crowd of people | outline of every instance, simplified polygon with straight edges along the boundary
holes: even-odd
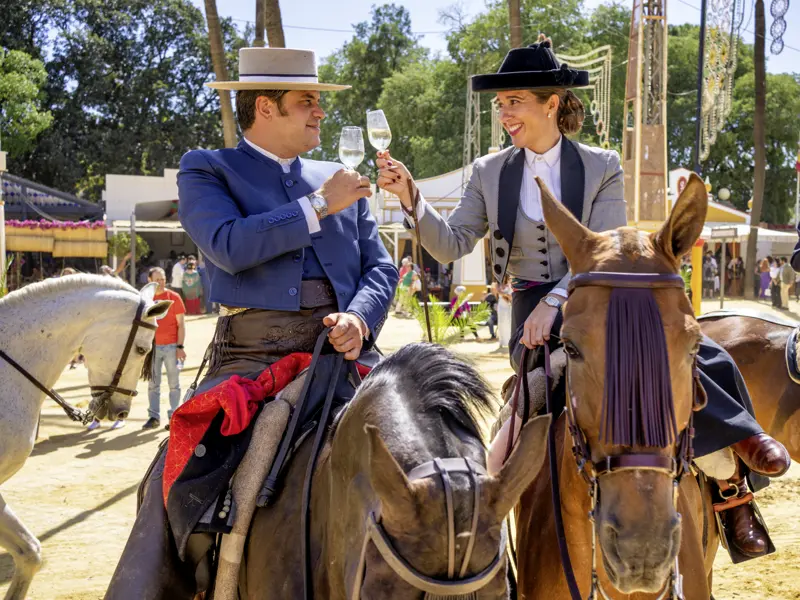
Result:
[[[798,299],[798,275],[792,267],[787,257],[777,257],[767,256],[761,260],[755,270],[758,298],[764,301],[769,294],[773,308],[788,310],[790,297],[793,292],[796,299]]]

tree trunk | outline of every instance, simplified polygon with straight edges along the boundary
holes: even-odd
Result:
[[[766,94],[765,51],[765,9],[763,0],[755,0],[755,30],[754,53],[755,81],[754,145],[754,172],[753,201],[750,218],[751,225],[747,248],[746,272],[754,274],[757,258],[758,226],[761,220],[765,183],[766,158],[765,153],[765,114]],[[754,286],[751,279],[751,285],[745,286],[745,298],[754,299]]]
[[[285,48],[286,46],[282,23],[281,13],[279,0],[264,0],[265,6],[265,19],[267,36],[269,47],[276,48]]]
[[[512,48],[518,48],[523,45],[522,36],[521,13],[520,0],[508,0],[510,32],[510,42]]]
[[[265,14],[266,16],[265,8],[265,0],[256,0],[255,33],[255,38],[253,44],[254,47],[265,47],[265,40],[264,36],[265,32]]]
[[[215,0],[205,0],[205,5],[213,67],[217,81],[227,81],[228,77],[220,24]],[[236,146],[237,140],[236,127],[233,112],[230,91],[226,90],[218,90],[220,97],[223,130],[225,146],[229,148]]]

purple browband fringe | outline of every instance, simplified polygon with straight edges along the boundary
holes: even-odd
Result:
[[[604,400],[601,418],[601,441],[615,445],[665,448],[670,446],[678,436],[673,401],[666,340],[659,308],[650,289],[617,288],[612,290],[607,318],[606,367]]]

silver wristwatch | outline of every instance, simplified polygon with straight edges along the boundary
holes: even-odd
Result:
[[[551,307],[556,308],[560,310],[562,306],[562,302],[555,298],[551,296],[545,296],[541,301],[547,305]]]
[[[317,214],[319,220],[324,219],[328,214],[328,204],[325,198],[321,194],[314,192],[307,196],[311,206]]]

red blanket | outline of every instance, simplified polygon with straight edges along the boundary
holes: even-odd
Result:
[[[310,365],[312,355],[308,353],[293,353],[281,359],[263,371],[255,381],[236,375],[208,390],[195,396],[176,410],[170,421],[170,435],[163,476],[163,494],[165,505],[171,488],[187,464],[218,412],[222,410],[225,414],[221,427],[221,433],[226,436],[238,434],[247,428],[261,403],[268,397],[274,397]],[[362,377],[370,370],[360,365],[356,365]]]

